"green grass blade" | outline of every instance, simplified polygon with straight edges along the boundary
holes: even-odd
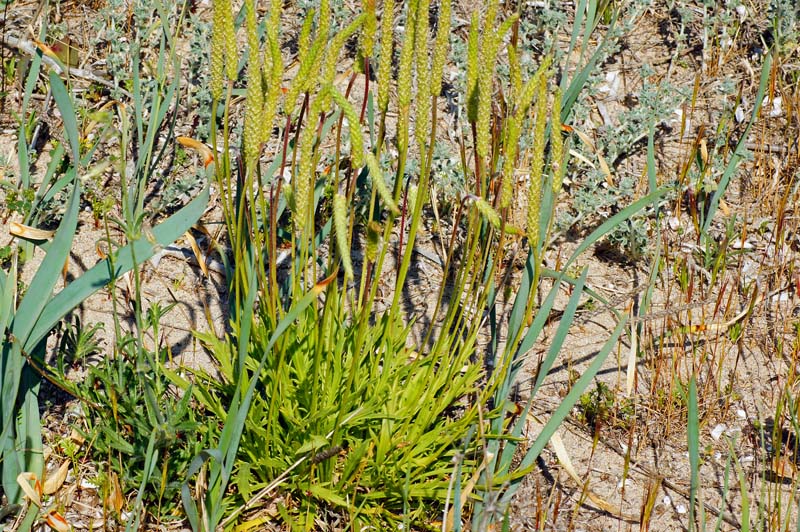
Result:
[[[746,157],[746,145],[748,141],[749,132],[760,112],[766,89],[769,84],[773,54],[771,51],[765,56],[762,68],[759,86],[755,99],[750,119],[744,131],[741,136],[712,197],[709,203],[708,210],[701,231],[704,240],[709,229],[722,197],[726,191],[730,181],[738,167],[740,162]]]
[[[606,37],[600,44],[595,52],[587,63],[575,76],[570,83],[562,98],[562,110],[561,115],[562,123],[568,123],[568,119],[576,100],[586,84],[591,73],[595,72],[598,61],[605,56],[605,49],[609,40]],[[608,33],[612,32],[617,18],[616,11],[609,25]]]
[[[690,470],[690,500],[689,507],[688,528],[689,532],[695,531],[695,505],[697,500],[699,485],[699,468],[700,464],[699,453],[699,413],[696,383],[696,379],[693,374],[689,382],[688,393],[688,408],[687,431],[688,446]]]
[[[610,353],[613,349],[624,330],[627,320],[622,320],[615,328],[611,335],[595,358],[561,402],[536,439],[526,453],[517,470],[509,480],[511,484],[501,500],[503,504],[508,504],[524,476],[532,467],[534,462],[549,441],[554,433],[568,415],[581,396],[591,383],[592,380],[599,371]]]
[[[17,340],[21,342],[26,352],[30,352],[39,341],[29,342],[28,340],[31,330],[45,307],[59,278],[70,251],[77,226],[79,212],[81,188],[79,182],[75,180],[73,190],[63,219],[50,245],[47,253],[42,263],[35,274],[25,295],[17,310],[12,326],[12,331]]]
[[[142,238],[118,250],[114,264],[115,270],[111,271],[111,262],[107,259],[99,263],[63,289],[45,306],[38,318],[26,344],[35,344],[45,336],[55,325],[61,319],[90,295],[105,286],[111,281],[133,268],[132,248],[138,261],[142,262],[153,256],[160,247],[164,247],[175,241],[193,225],[204,212],[209,198],[209,189],[207,185],[197,197],[179,211],[151,230],[156,243],[152,243],[146,238]]]
[[[64,216],[47,253],[31,282],[28,290],[18,308],[10,325],[13,340],[3,342],[3,385],[0,394],[0,408],[2,412],[0,440],[6,442],[12,438],[15,417],[19,416],[20,422],[24,424],[23,432],[28,432],[35,440],[36,428],[30,424],[38,423],[38,404],[32,406],[28,391],[24,389],[22,411],[17,410],[25,363],[23,352],[30,354],[38,342],[28,345],[27,339],[34,324],[51,295],[70,250],[76,227],[79,210],[80,185],[76,182]],[[4,454],[2,465],[5,492],[17,493],[16,489],[5,483],[10,475],[7,470],[18,464],[18,459]],[[25,442],[23,448],[35,448],[36,441]],[[30,382],[26,377],[27,389],[32,388]],[[35,421],[29,417],[35,409]],[[24,468],[28,465],[24,460],[19,465]]]
[[[584,252],[592,245],[619,225],[627,220],[640,210],[656,202],[668,194],[673,189],[664,187],[641,198],[623,209],[607,220],[597,228],[584,240],[583,240],[563,266],[564,270],[568,269],[571,264]]]
[[[58,75],[51,71],[49,77],[52,94],[61,115],[66,135],[72,151],[72,158],[74,166],[79,166],[80,162],[80,144],[76,114],[70,96],[66,87]]]
[[[534,386],[530,393],[530,397],[535,397],[540,387],[547,376],[560,353],[571,327],[582,295],[588,272],[588,267],[584,269],[568,302],[545,358],[540,366]],[[507,442],[499,462],[499,471],[503,474],[510,466],[517,446],[514,438],[520,438],[527,423],[527,411],[519,419],[510,434],[512,439]],[[509,380],[514,381],[517,373],[523,366],[524,361],[514,359],[515,368]],[[543,325],[550,313],[538,312],[536,318],[541,320]],[[517,355],[528,352],[519,350]],[[533,402],[529,401],[528,406]]]

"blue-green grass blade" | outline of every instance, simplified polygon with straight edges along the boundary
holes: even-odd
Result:
[[[242,382],[244,378],[245,364],[248,357],[248,350],[251,332],[254,319],[254,310],[257,291],[257,275],[254,273],[255,267],[254,251],[251,246],[248,250],[248,261],[246,265],[248,273],[248,286],[243,309],[238,325],[237,349],[237,365],[236,382]]]
[[[525,266],[525,271],[515,298],[509,318],[507,338],[514,338],[518,333],[522,327],[528,299],[530,296],[535,270],[534,262],[536,259],[534,252],[529,251]]]
[[[35,54],[31,60],[26,79],[21,109],[23,110],[22,119],[23,123],[26,117],[24,113],[27,111],[32,95],[38,82],[41,66],[43,52],[39,49],[37,49]],[[45,37],[42,33],[39,40],[41,40]]]
[[[33,426],[34,422],[38,424],[38,404],[31,406],[30,390],[31,386],[29,379],[23,373],[25,362],[25,354],[32,353],[38,342],[28,344],[27,340],[36,320],[41,313],[55,286],[70,250],[77,225],[80,195],[80,185],[76,182],[65,213],[48,251],[32,280],[29,287],[18,308],[10,325],[12,339],[3,343],[3,385],[0,394],[0,408],[2,412],[0,440],[12,439],[15,416],[19,416],[20,425],[16,435],[30,435],[32,440],[24,444],[26,448],[36,449],[36,439],[37,427]],[[6,464],[10,457],[4,454],[3,469],[4,483],[7,478],[7,468],[14,467],[16,462]],[[21,411],[16,410],[23,379],[27,383],[22,389],[24,393]],[[35,420],[28,417],[35,409]],[[6,484],[3,489],[16,491]],[[22,467],[29,465],[23,457]],[[41,449],[41,436],[39,432],[39,449]]]
[[[731,179],[736,171],[741,161],[745,158],[749,132],[760,112],[766,89],[769,84],[773,54],[771,51],[765,57],[761,73],[760,82],[753,106],[753,110],[750,119],[741,136],[712,197],[709,203],[707,214],[701,229],[701,233],[704,239],[706,236],[721,199],[726,191]]]
[[[558,326],[552,342],[544,359],[539,369],[535,383],[529,397],[534,397],[550,371],[561,350],[572,325],[583,291],[589,269],[585,267],[568,302]],[[520,417],[510,434],[511,438],[506,444],[499,463],[499,471],[504,472],[510,467],[516,447],[515,438],[520,438],[524,428],[527,424],[527,411],[525,415]],[[537,317],[544,316],[542,322],[546,320],[548,313],[538,312]],[[513,380],[518,370],[523,366],[519,363],[511,378]],[[517,356],[528,351],[517,352]]]
[[[583,240],[563,266],[564,270],[568,269],[571,264],[584,252],[595,243],[619,225],[627,220],[640,210],[656,202],[668,194],[672,189],[664,187],[641,198],[623,209],[603,223],[590,234],[587,238]]]
[[[524,456],[516,471],[506,478],[498,478],[497,482],[510,481],[509,487],[501,499],[502,504],[507,505],[518,488],[522,479],[532,468],[535,461],[549,441],[552,436],[570,412],[581,396],[590,384],[615,346],[619,338],[624,331],[627,320],[625,319],[618,323],[611,335],[590,365],[576,382],[564,398]]]
[[[647,192],[652,193],[657,190],[657,178],[655,154],[654,142],[655,130],[655,122],[652,122],[649,129],[647,141],[647,168],[648,184],[649,188]]]
[[[17,151],[17,156],[19,168],[19,177],[17,185],[24,190],[30,187],[30,163],[24,122],[20,125],[20,130],[18,134]]]
[[[37,52],[31,60],[25,85],[21,110],[20,126],[18,132],[18,143],[19,185],[24,188],[30,187],[30,165],[28,148],[27,143],[28,141],[26,127],[28,119],[27,113],[29,102],[38,81],[41,65],[42,51],[37,49]]]
[[[589,0],[586,10],[587,11],[582,44],[581,49],[581,58],[590,41],[591,35],[596,26],[596,22],[598,18],[597,7],[597,0]]]
[[[696,379],[693,374],[689,382],[687,399],[688,405],[687,432],[690,472],[690,500],[689,507],[688,528],[690,532],[695,531],[695,505],[697,500],[699,485],[699,471],[700,461],[699,457],[700,453],[699,448],[699,413],[696,383]]]
[[[577,43],[581,28],[582,27],[585,14],[585,8],[586,0],[579,0],[575,10],[575,14],[573,22],[573,27],[567,52],[565,56],[566,58],[572,57],[572,53]],[[566,91],[569,81],[568,76],[562,76],[561,83],[561,87],[562,93]]]
[[[23,368],[19,396],[23,399],[17,419],[17,432],[16,436],[18,452],[22,453],[22,460],[24,471],[33,472],[40,479],[44,479],[44,464],[40,413],[38,397],[41,379],[39,374],[28,365]],[[46,345],[42,341],[30,356],[41,361],[44,357]]]
[[[56,232],[46,255],[31,282],[29,287],[16,312],[12,326],[12,332],[17,341],[21,342],[25,351],[30,352],[39,341],[29,342],[28,338],[33,327],[46,305],[60,276],[70,251],[77,226],[79,212],[81,188],[79,182],[75,180],[73,189],[63,218]]]
[[[4,494],[9,503],[21,503],[23,496],[22,492],[17,482],[17,477],[23,470],[20,453],[16,449],[16,444],[12,433],[9,430],[0,436],[0,445],[2,445],[2,462],[0,462],[0,469],[2,472],[2,485]]]
[[[609,39],[607,38],[602,40],[600,44],[585,66],[572,78],[569,85],[562,98],[562,110],[561,115],[562,123],[568,123],[569,116],[576,101],[580,93],[586,84],[590,75],[595,72],[598,61],[605,56],[605,49],[608,43]],[[606,34],[609,34],[612,32],[617,20],[617,14],[615,11]]]
[[[42,202],[43,196],[50,186],[53,179],[58,168],[62,163],[65,152],[65,148],[63,144],[59,142],[54,149],[50,151],[50,161],[44,176],[42,182],[38,185],[29,216],[26,220],[26,223],[30,221],[32,216],[38,215],[38,207]],[[74,167],[73,170],[73,177],[74,175]]]
[[[61,114],[65,132],[72,151],[72,159],[75,166],[80,165],[80,141],[76,113],[71,98],[65,85],[58,75],[51,71],[49,77],[52,94],[56,104]]]
[[[150,258],[157,252],[159,247],[164,247],[175,241],[193,225],[203,213],[209,198],[209,189],[207,185],[197,197],[179,211],[152,229],[152,235],[156,243],[149,242],[147,238],[142,238],[118,250],[114,263],[114,270],[111,269],[111,262],[107,259],[99,263],[63,289],[42,310],[29,337],[26,345],[38,343],[58,322],[91,294],[104,287],[111,281],[133,268],[133,248],[137,261],[142,262]]]

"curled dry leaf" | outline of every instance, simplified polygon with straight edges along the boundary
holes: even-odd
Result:
[[[58,469],[52,475],[48,475],[43,486],[43,494],[48,495],[54,494],[65,482],[69,469],[69,461],[64,461]]]
[[[37,476],[31,472],[21,472],[17,478],[17,482],[20,487],[32,504],[36,505],[37,507],[41,507],[41,502],[42,486]]]
[[[70,532],[71,528],[69,524],[63,516],[55,510],[52,510],[46,514],[45,522],[54,530],[58,532]]]
[[[73,428],[70,434],[69,439],[75,443],[80,446],[81,445],[85,442],[85,438],[78,431]]]
[[[11,222],[9,226],[9,233],[14,236],[27,240],[41,241],[51,239],[56,232],[52,230],[45,230],[15,222]]]
[[[109,489],[104,502],[106,507],[111,509],[117,513],[120,513],[122,509],[124,500],[121,487],[116,473],[111,472],[109,476]]]
[[[195,150],[203,157],[204,163],[204,167],[207,167],[215,160],[211,149],[203,143],[190,137],[178,136],[177,139],[182,146]]]

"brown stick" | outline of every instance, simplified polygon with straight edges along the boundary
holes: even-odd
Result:
[[[65,75],[90,81],[113,89],[117,89],[128,98],[133,98],[132,94],[124,89],[116,85],[111,81],[104,78],[88,70],[70,67],[65,70],[58,62],[46,55],[42,55],[42,62],[54,70],[60,75]],[[6,47],[14,49],[28,56],[32,57],[36,55],[39,49],[33,42],[8,35],[3,35],[0,39],[0,44]]]

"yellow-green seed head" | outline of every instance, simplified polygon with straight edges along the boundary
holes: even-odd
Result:
[[[238,76],[238,49],[236,39],[234,20],[232,10],[231,2],[222,0],[218,0],[214,1],[214,8],[219,7],[222,13],[221,19],[224,37],[225,49],[225,62],[226,76],[231,80],[235,81]]]
[[[479,45],[479,36],[478,27],[479,21],[477,11],[473,11],[469,29],[467,56],[466,78],[467,112],[467,118],[470,123],[477,123],[479,89],[478,91]]]
[[[246,27],[248,47],[248,59],[247,82],[244,133],[244,142],[245,160],[247,168],[252,167],[256,162],[260,148],[262,133],[262,123],[261,116],[263,109],[263,96],[262,77],[255,8],[255,0],[248,0],[245,5],[246,9]]]
[[[542,198],[542,191],[545,139],[547,112],[547,78],[541,75],[537,92],[536,114],[534,122],[533,139],[530,174],[530,185],[528,199],[528,208],[527,227],[530,246],[536,246],[540,237],[540,230],[539,223]]]
[[[377,221],[370,221],[367,226],[366,237],[366,247],[365,254],[367,259],[370,263],[374,263],[377,260],[382,231],[382,227]]]
[[[331,11],[330,0],[321,0],[319,8],[319,19],[318,36],[326,40],[327,41],[330,31]]]
[[[479,213],[493,226],[499,229],[501,225],[501,220],[499,215],[484,198],[476,197],[474,200],[474,204]]]
[[[307,12],[298,39],[298,57],[303,59],[308,55],[311,42],[311,31],[313,27],[314,17],[316,11],[311,7]]]
[[[248,69],[246,97],[244,130],[243,135],[246,167],[249,168],[253,166],[258,158],[263,135],[262,134],[263,123],[262,116],[264,100],[262,87],[261,70],[259,64],[249,64]]]
[[[384,180],[383,173],[377,160],[373,154],[369,150],[366,154],[366,161],[372,182],[378,194],[383,201],[387,208],[391,210],[394,214],[399,214],[399,210],[393,199],[392,194]]]
[[[376,0],[362,0],[362,8],[367,17],[364,23],[362,32],[360,37],[359,50],[359,56],[354,66],[358,72],[362,73],[365,65],[365,60],[372,57],[377,29],[376,4]]]
[[[277,113],[280,103],[280,99],[283,93],[282,89],[283,65],[279,42],[268,37],[267,50],[264,55],[270,57],[270,71],[264,70],[263,79],[267,80],[267,94],[263,104],[263,110],[261,120],[261,142],[267,142],[272,134],[273,122]]]
[[[361,168],[364,164],[364,142],[360,125],[358,113],[349,101],[335,88],[330,84],[327,89],[336,104],[341,108],[344,115],[347,120],[349,128],[351,145],[351,158],[354,168]]]
[[[339,54],[345,43],[363,24],[368,14],[362,13],[346,27],[337,33],[331,40],[325,55],[323,67],[322,84],[325,85],[333,82],[335,77]]]
[[[516,114],[521,123],[539,89],[542,77],[547,75],[551,61],[551,57],[546,57],[536,72],[524,85],[518,97]]]
[[[333,199],[333,219],[336,236],[337,247],[341,258],[346,279],[353,279],[354,277],[349,245],[347,200],[344,195],[337,193]]]
[[[280,0],[272,0],[270,8],[270,15],[267,24],[267,33],[271,39],[275,39],[277,42],[280,32],[280,23],[281,19],[283,2]]]
[[[319,46],[319,52],[314,56],[310,71],[316,74],[322,71],[322,66],[326,58],[326,54],[325,50],[329,43],[331,11],[329,0],[321,0],[319,8],[318,25],[315,41],[315,46]],[[301,92],[310,90],[313,80],[306,78]]]
[[[429,50],[429,26],[428,22],[429,0],[419,0],[418,13],[415,32],[414,43],[416,59],[417,97],[415,103],[415,134],[420,153],[424,153],[426,149],[426,144],[430,135],[430,99],[426,96],[430,95],[430,70],[428,48]]]
[[[544,150],[546,142],[546,128],[548,104],[547,99],[547,80],[545,76],[541,76],[539,79],[536,101],[536,106],[535,110],[536,114],[534,122],[531,163],[532,167],[532,172],[536,172],[540,177],[543,173],[544,163]]]
[[[222,95],[224,87],[225,53],[224,10],[223,2],[217,1],[213,3],[213,19],[210,64],[210,91],[213,99],[218,100]]]
[[[295,204],[296,208],[294,215],[295,230],[300,234],[304,235],[309,222],[309,213],[313,199],[311,193],[315,179],[315,171],[314,146],[316,138],[316,132],[315,121],[321,109],[319,103],[321,98],[317,97],[311,104],[308,115],[308,122],[300,134],[298,172],[293,180]]]
[[[488,156],[491,139],[491,107],[493,96],[493,83],[497,54],[502,41],[516,19],[518,14],[513,15],[502,24],[497,32],[493,28],[497,10],[497,2],[491,2],[487,14],[481,49],[480,60],[481,74],[478,79],[478,106],[476,131],[477,129],[477,151],[480,156],[484,157]]]
[[[440,4],[438,23],[431,68],[430,94],[433,96],[439,96],[441,92],[443,71],[448,52],[451,22],[451,0],[442,0]]]
[[[311,74],[314,70],[315,65],[322,62],[317,60],[324,55],[323,49],[326,43],[320,39],[315,39],[308,54],[302,57],[297,73],[293,79],[286,97],[286,112],[290,114],[295,105],[300,94],[309,89],[312,81]]]
[[[408,4],[407,21],[403,38],[403,45],[400,55],[398,71],[398,106],[401,114],[406,113],[410,107],[412,90],[412,72],[414,53],[416,22],[416,12],[417,2],[413,0]]]
[[[383,5],[383,11],[381,21],[381,38],[380,59],[378,67],[378,106],[380,111],[384,112],[388,109],[389,97],[389,91],[391,84],[391,74],[393,47],[394,0],[384,0]]]

